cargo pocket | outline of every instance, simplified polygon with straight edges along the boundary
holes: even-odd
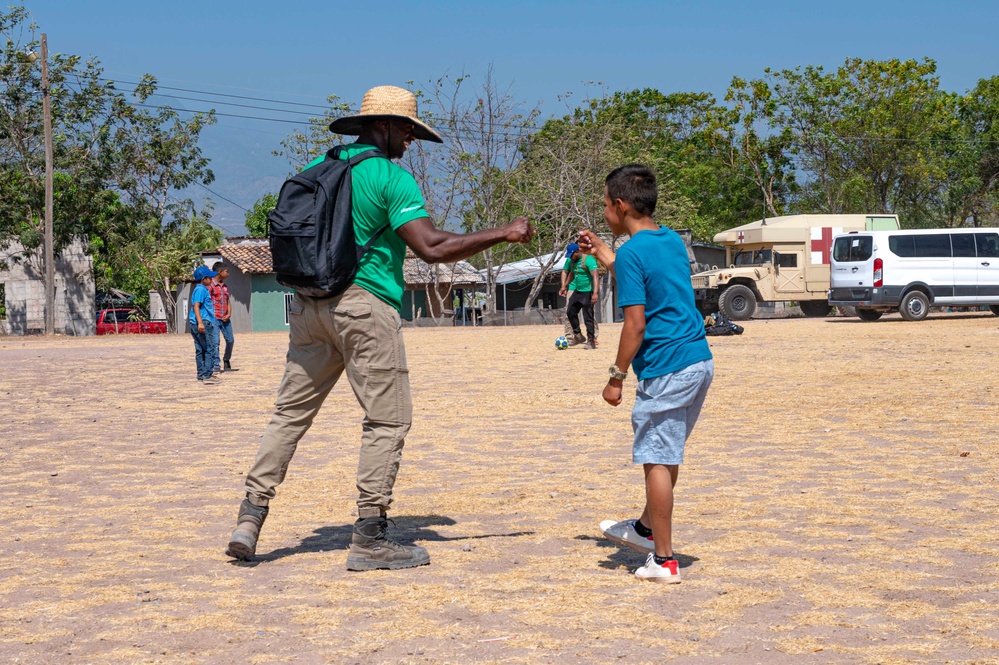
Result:
[[[410,424],[412,420],[412,409],[408,373],[407,369],[374,367],[369,365],[366,369],[367,373],[364,391],[364,406],[369,420],[389,424]]]
[[[365,302],[344,302],[342,299],[330,308],[334,315],[356,320],[359,319],[370,319],[372,310],[370,303]]]
[[[300,346],[306,346],[312,344],[312,338],[308,323],[307,316],[303,303],[299,299],[297,293],[291,300],[288,306],[289,331],[290,341],[293,345]]]
[[[371,356],[371,345],[378,342],[373,339],[371,319],[373,313],[369,303],[357,301],[346,301],[341,300],[330,307],[334,331],[340,341],[345,358],[352,358],[355,363],[366,364]]]

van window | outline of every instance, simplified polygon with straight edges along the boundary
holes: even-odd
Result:
[[[837,238],[833,248],[833,259],[839,262],[864,262],[871,258],[873,250],[873,238],[870,236],[850,236]]]
[[[999,257],[999,234],[993,233],[976,233],[975,236],[977,248],[977,255],[980,257]]]
[[[914,253],[913,236],[908,235],[889,236],[889,250],[898,257],[913,257]]]
[[[952,249],[954,257],[976,257],[975,240],[973,234],[967,233],[956,233],[951,236]]]
[[[915,257],[951,257],[950,235],[946,234],[930,234],[926,235],[917,235],[913,236],[915,253]]]
[[[946,234],[928,234],[926,235],[897,235],[889,237],[889,250],[898,257],[951,257],[950,235]]]

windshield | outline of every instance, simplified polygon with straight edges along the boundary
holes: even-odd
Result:
[[[833,247],[833,259],[838,262],[865,262],[871,258],[873,250],[873,240],[872,236],[849,235],[845,237],[840,237],[836,239]]]
[[[772,255],[770,249],[760,249],[758,250],[748,250],[738,252],[733,258],[733,264],[737,266],[744,266],[761,265],[772,262]]]

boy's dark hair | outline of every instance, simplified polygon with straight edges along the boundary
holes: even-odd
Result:
[[[651,217],[654,213],[658,197],[658,193],[655,174],[651,168],[642,164],[632,163],[614,169],[607,177],[605,181],[608,197],[613,201],[619,199],[625,201],[639,213]]]
[[[212,271],[217,272],[226,267],[225,263],[221,261],[218,261],[214,263],[212,267]]]

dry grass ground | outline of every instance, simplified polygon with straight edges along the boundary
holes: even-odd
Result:
[[[0,487],[0,661],[7,663],[468,663],[718,662],[723,663],[999,663],[999,448],[996,431],[999,319],[988,314],[938,315],[915,325],[891,316],[871,325],[848,319],[752,321],[742,337],[711,338],[718,372],[679,478],[676,529],[684,582],[674,587],[642,583],[629,574],[644,558],[598,537],[598,521],[636,516],[643,502],[640,470],[630,463],[630,396],[615,410],[599,399],[620,326],[606,325],[598,351],[555,350],[556,327],[406,330],[415,406],[393,513],[401,539],[423,543],[433,556],[431,566],[395,572],[348,573],[344,567],[352,514],[360,412],[346,384],[336,389],[301,446],[271,511],[254,565],[236,565],[222,554],[282,370],[285,334],[238,335],[234,373],[218,388],[196,386],[190,337],[0,339],[0,461],[5,481]]]

